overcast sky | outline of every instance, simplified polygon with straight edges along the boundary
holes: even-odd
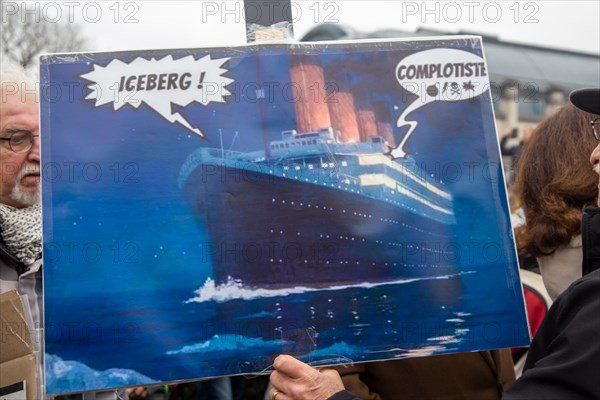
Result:
[[[325,22],[341,24],[365,32],[388,28],[413,31],[421,26],[451,33],[462,31],[494,35],[504,40],[591,53],[600,54],[600,1],[429,1],[369,0],[293,0],[291,9],[297,39],[317,24]],[[4,0],[2,4],[3,12],[37,13],[43,19],[75,23],[82,26],[89,43],[87,51],[100,51],[240,45],[245,43],[245,21],[243,13],[243,1],[221,0],[213,1],[34,1],[25,2]]]
[[[292,12],[297,39],[318,23],[326,22],[337,23],[367,32],[385,28],[413,31],[422,26],[448,32],[468,31],[495,35],[505,40],[600,54],[600,1],[482,1],[397,1],[349,0],[333,1],[293,0]],[[158,1],[84,2],[49,2],[62,6],[62,20],[69,18],[82,26],[90,44],[88,50],[101,51],[215,46],[245,44],[245,28],[242,1]],[[47,18],[57,19],[56,8],[41,3],[41,10]]]

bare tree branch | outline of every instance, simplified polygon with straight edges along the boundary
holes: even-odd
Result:
[[[26,68],[34,64],[36,57],[42,53],[52,53],[82,51],[87,41],[81,34],[80,26],[70,23],[52,22],[31,14],[24,15],[20,13],[3,13],[0,35],[0,55],[16,62]],[[0,4],[2,10],[5,11],[5,4]],[[5,3],[4,0],[0,0],[0,3]]]

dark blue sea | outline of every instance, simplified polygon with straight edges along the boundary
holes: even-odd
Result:
[[[481,270],[465,271],[457,275],[401,282],[393,284],[356,286],[314,291],[304,288],[296,288],[258,292],[247,290],[235,282],[217,288],[211,280],[194,285],[190,276],[190,285],[133,295],[129,293],[102,298],[78,297],[63,299],[70,302],[69,314],[61,313],[59,307],[47,311],[46,319],[53,322],[47,326],[46,368],[48,388],[53,392],[66,392],[86,388],[179,380],[228,374],[247,374],[269,371],[274,357],[281,353],[291,354],[315,365],[437,354],[504,347],[527,342],[527,332],[522,323],[518,301],[512,306],[506,303],[506,282],[504,266],[486,265],[485,270],[487,284],[482,284]],[[80,321],[95,321],[83,325]],[[494,271],[498,279],[493,283]]]

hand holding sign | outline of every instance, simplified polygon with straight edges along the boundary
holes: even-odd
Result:
[[[397,127],[409,126],[408,131],[400,143],[388,153],[393,159],[406,157],[404,146],[416,128],[418,122],[405,119],[411,112],[433,101],[459,101],[473,98],[480,95],[489,88],[488,77],[484,60],[475,54],[466,51],[453,49],[435,49],[415,53],[403,59],[396,67],[396,77],[401,86],[407,91],[420,97],[404,110],[397,122]]]
[[[177,112],[172,112],[171,103],[184,107],[195,101],[206,106],[212,102],[225,103],[225,97],[231,94],[226,86],[234,81],[222,75],[228,71],[221,66],[230,58],[211,59],[210,54],[196,61],[192,55],[174,61],[170,55],[159,60],[153,59],[149,60],[139,57],[129,64],[116,59],[112,61],[105,67],[95,65],[92,72],[82,75],[83,78],[95,83],[89,86],[92,91],[85,99],[94,100],[97,107],[112,102],[115,111],[127,104],[137,108],[143,103],[151,108],[171,123],[179,122],[183,126],[202,137],[202,133],[198,128],[192,127],[186,119]]]

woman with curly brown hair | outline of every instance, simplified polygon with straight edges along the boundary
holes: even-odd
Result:
[[[598,143],[591,134],[583,134],[590,130],[590,123],[596,116],[583,112],[572,105],[567,104],[543,120],[537,127],[523,149],[519,163],[515,191],[516,195],[520,198],[525,217],[525,225],[516,228],[517,245],[520,256],[536,256],[549,295],[554,299],[574,281],[582,276],[581,218],[584,208],[595,205],[598,194],[598,175],[590,168],[589,155]]]

